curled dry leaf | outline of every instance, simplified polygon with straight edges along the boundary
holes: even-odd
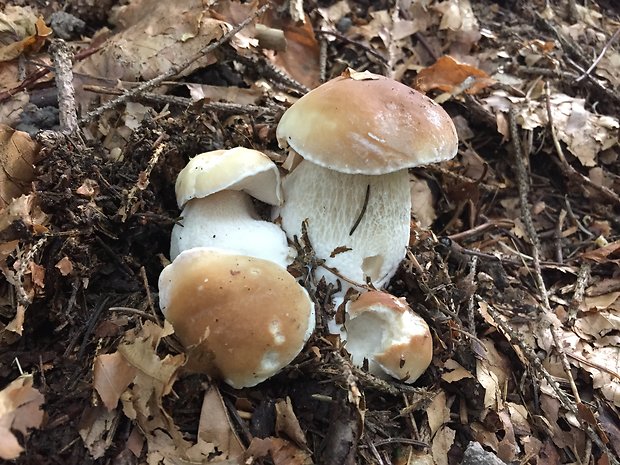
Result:
[[[273,461],[274,465],[311,465],[313,462],[309,453],[299,448],[291,442],[280,438],[270,437],[264,439],[258,438],[253,438],[245,454],[249,464],[252,458],[260,458],[270,456]]]
[[[11,383],[0,392],[0,459],[11,460],[17,458],[23,450],[17,439],[11,430],[18,431],[25,436],[30,428],[39,428],[43,420],[44,413],[41,407],[44,402],[44,396],[32,386],[33,380],[32,375],[22,375]]]
[[[446,55],[441,57],[432,65],[420,71],[415,80],[414,87],[424,92],[436,89],[456,95],[464,91],[469,94],[476,94],[485,88],[495,83],[495,80],[490,77],[487,73],[471,65],[460,63],[450,56]]]
[[[62,276],[66,276],[70,274],[73,270],[73,264],[70,259],[66,256],[65,256],[55,264],[55,268],[57,268]]]
[[[137,369],[129,364],[119,352],[109,354],[101,354],[96,357],[94,361],[93,372],[93,386],[101,398],[105,406],[109,411],[116,408],[121,395],[124,392],[135,377]]]
[[[211,385],[205,392],[202,405],[197,436],[197,443],[188,450],[188,456],[198,461],[203,457],[217,450],[218,454],[218,460],[237,460],[241,457],[245,450],[237,434],[228,414],[228,412],[221,395],[217,387]]]
[[[12,60],[24,53],[38,52],[52,32],[52,29],[48,27],[42,17],[38,17],[33,24],[31,30],[33,30],[32,34],[20,40],[4,46],[0,46],[0,62]]]
[[[0,125],[0,165],[2,169],[0,172],[0,209],[6,207],[11,200],[25,193],[30,190],[29,185],[33,177],[34,169],[34,164],[38,154],[39,148],[37,143],[33,141],[27,133],[15,130],[5,125]]]
[[[75,72],[97,78],[103,78],[114,81],[119,79],[128,81],[149,80],[167,71],[173,66],[180,65],[188,61],[213,41],[217,40],[225,33],[229,26],[222,21],[215,19],[206,11],[202,2],[198,0],[182,0],[171,2],[151,1],[138,2],[142,9],[140,17],[126,29],[107,40],[99,51],[76,65]],[[201,57],[180,74],[185,75],[197,69],[214,63],[216,59],[212,54]],[[143,14],[147,9],[149,14]]]
[[[280,435],[284,434],[287,437],[295,442],[301,448],[307,449],[307,444],[304,432],[302,430],[295,414],[293,408],[290,398],[287,397],[286,400],[280,400],[275,404],[276,416],[276,432]]]

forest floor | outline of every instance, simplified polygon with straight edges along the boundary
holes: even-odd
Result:
[[[251,463],[298,464],[408,464],[509,463],[538,464],[620,464],[620,148],[618,144],[620,100],[620,7],[612,0],[516,0],[284,1],[246,3],[232,1],[72,0],[65,2],[0,1],[0,271],[0,458],[20,464]],[[158,308],[157,279],[169,256],[170,232],[179,215],[174,194],[175,177],[192,156],[210,150],[243,146],[263,151],[279,165],[286,159],[274,136],[278,120],[287,107],[312,88],[349,68],[388,76],[434,97],[453,118],[461,142],[455,160],[411,170],[413,208],[412,237],[407,256],[387,290],[406,301],[431,327],[435,351],[431,367],[413,384],[381,380],[354,366],[338,340],[318,329],[296,360],[276,376],[256,387],[237,390],[202,375],[183,374],[184,352]],[[311,289],[322,313],[325,289],[320,283]]]

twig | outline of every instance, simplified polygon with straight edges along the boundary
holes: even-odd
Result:
[[[160,326],[162,325],[158,318],[154,315],[148,312],[141,310],[129,307],[110,307],[109,310],[111,312],[118,312],[135,314],[142,317],[155,322]]]
[[[516,117],[517,113],[515,106],[510,108],[510,129],[513,146],[518,182],[519,196],[521,207],[521,215],[532,244],[532,251],[535,276],[543,302],[543,311],[554,342],[554,346],[558,353],[571,388],[576,403],[581,403],[581,399],[572,374],[566,353],[559,341],[557,330],[551,319],[552,312],[549,301],[548,294],[542,275],[540,263],[540,242],[534,226],[528,202],[529,184],[523,159],[526,155],[521,146]],[[564,406],[575,414],[577,410],[566,395],[543,367],[539,359],[534,355],[534,364],[545,377],[561,400]],[[582,421],[582,427],[590,439],[598,445],[604,447],[608,451],[606,446],[592,427]],[[617,464],[617,460],[607,452],[611,461]],[[522,348],[527,347],[521,341],[517,341]],[[532,350],[528,348],[529,359],[533,354]]]
[[[229,102],[200,102],[201,109],[207,111],[223,111],[228,112],[257,114],[264,113],[275,113],[280,107],[277,103],[273,103],[273,108],[266,106],[261,106],[250,104],[240,104]],[[198,102],[189,98],[170,95],[163,95],[152,93],[142,93],[129,98],[129,100],[142,101],[150,102],[165,105],[172,105],[186,108]],[[124,95],[124,91],[116,88],[105,87],[93,85],[83,85],[84,90],[96,93],[112,95]]]
[[[363,203],[362,208],[358,216],[349,233],[349,236],[352,236],[355,231],[361,222],[366,211],[369,200],[370,190],[370,184],[368,184],[366,189],[365,196]]]
[[[573,296],[571,300],[569,305],[568,314],[569,320],[573,320],[575,318],[584,297],[586,287],[588,283],[590,277],[591,267],[589,263],[584,263],[580,268],[574,288]]]
[[[548,81],[545,86],[546,90],[546,107],[549,125],[554,146],[559,159],[561,163],[561,167],[564,175],[571,178],[583,188],[587,186],[595,190],[600,193],[606,198],[619,205],[620,205],[620,197],[610,189],[604,186],[595,184],[591,179],[576,170],[566,159],[555,130],[554,122],[550,102],[550,89]]]
[[[473,345],[476,338],[475,315],[475,298],[474,300],[475,291],[472,291],[468,304],[468,311],[467,315],[469,331],[473,337],[469,342]],[[470,261],[470,270],[468,275],[468,279],[470,283],[472,289],[476,289],[476,277],[478,261],[478,257],[473,256]]]
[[[562,234],[564,222],[566,217],[567,213],[565,209],[561,209],[559,214],[554,233],[555,243],[555,247],[556,261],[559,263],[563,263],[562,242]]]
[[[147,304],[150,311],[158,325],[161,326],[161,322],[155,310],[151,293],[145,268],[144,266],[141,266],[140,271],[140,275],[143,281],[143,285],[145,290],[147,300]]]
[[[74,132],[78,129],[77,118],[77,113],[75,99],[75,90],[73,86],[73,74],[72,70],[73,62],[73,53],[63,39],[52,39],[49,49],[52,56],[54,65],[56,87],[58,91],[58,97],[60,128],[64,134],[69,134]]]
[[[125,222],[129,216],[133,214],[132,209],[134,204],[138,198],[138,191],[143,191],[148,186],[149,182],[150,174],[157,163],[161,154],[167,145],[161,142],[163,135],[154,143],[155,148],[145,170],[141,172],[136,183],[128,193],[126,203],[119,209],[118,213],[122,222]]]
[[[225,34],[216,41],[210,44],[182,64],[172,66],[164,73],[146,82],[127,92],[123,95],[88,113],[80,122],[81,126],[87,123],[100,116],[105,112],[122,104],[134,96],[151,89],[159,85],[164,81],[180,73],[196,61],[203,57],[230,40],[239,32],[247,26],[256,18],[266,11],[271,5],[267,4],[255,11],[255,12]]]
[[[512,106],[510,110],[510,131],[514,154],[517,175],[521,214],[526,230],[532,244],[532,253],[534,273],[538,289],[543,301],[543,309],[544,313],[547,318],[547,324],[552,335],[554,345],[559,354],[574,396],[578,403],[580,400],[580,395],[574,381],[568,360],[562,346],[559,342],[559,337],[557,333],[557,329],[549,317],[553,313],[550,305],[548,293],[542,274],[540,259],[540,241],[532,219],[528,198],[530,185],[524,162],[526,155],[521,145],[516,116],[517,114],[516,107]]]
[[[600,53],[589,68],[581,75],[574,81],[579,82],[590,75],[590,74],[597,66],[609,48],[618,37],[620,34],[620,29],[619,27],[609,40],[604,46]]]
[[[355,40],[349,38],[344,35],[334,31],[330,31],[322,29],[315,29],[314,32],[318,35],[327,35],[332,36],[346,43],[357,46],[376,58],[385,66],[388,66],[388,60],[383,56],[365,44]]]
[[[273,82],[279,83],[303,95],[311,90],[306,86],[297,81],[268,61],[261,57],[236,55],[234,59],[242,63],[250,64],[261,69],[261,74],[265,77],[271,78]]]
[[[489,229],[500,228],[510,228],[514,227],[514,221],[510,220],[497,220],[495,221],[489,221],[464,231],[447,236],[449,238],[454,241],[458,241],[471,238],[483,233]]]
[[[451,171],[445,168],[435,165],[424,166],[424,171],[442,175],[462,183],[474,184],[484,192],[496,194],[496,193],[503,188],[500,186],[495,186],[481,182],[481,180],[473,179]]]

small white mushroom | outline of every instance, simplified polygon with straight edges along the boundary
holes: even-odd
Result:
[[[187,368],[194,372],[206,373],[227,383],[236,388],[254,386],[277,373],[297,356],[312,333],[315,325],[314,306],[307,293],[285,269],[271,261],[239,255],[213,248],[198,247],[181,252],[171,264],[164,268],[159,279],[159,302],[163,313],[173,326],[177,336],[186,349],[188,360]]]
[[[432,340],[429,328],[425,321],[413,312],[404,299],[399,299],[387,293],[378,291],[370,291],[361,295],[355,300],[347,303],[345,324],[346,332],[346,342],[345,347],[350,354],[353,363],[361,367],[367,359],[369,372],[383,378],[387,375],[407,383],[412,383],[419,378],[431,363],[433,351]]]
[[[201,154],[193,158],[179,174],[175,188],[179,208],[183,208],[181,223],[174,226],[171,238],[171,260],[175,259],[182,251],[196,247],[217,247],[241,254],[270,260],[284,267],[290,263],[292,255],[285,234],[277,225],[260,219],[254,207],[251,196],[271,205],[280,205],[282,196],[278,168],[267,156],[259,151],[239,147],[229,150],[218,150]]]
[[[318,258],[324,260],[326,266],[319,274],[334,284],[340,277],[344,292],[353,283],[364,284],[369,280],[378,289],[387,284],[404,257],[409,240],[411,201],[407,168],[451,159],[457,152],[457,137],[455,128],[448,114],[432,100],[401,83],[378,75],[351,72],[330,81],[306,94],[285,112],[277,128],[277,137],[281,147],[288,147],[291,153],[303,158],[283,181],[284,205],[274,211],[274,216],[280,216],[282,227],[290,238],[302,236],[302,223],[306,220],[308,237]]]

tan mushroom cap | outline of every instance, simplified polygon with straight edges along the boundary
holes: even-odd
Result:
[[[428,367],[432,360],[433,348],[432,339],[428,325],[420,316],[414,313],[403,298],[397,298],[385,292],[377,291],[369,291],[347,305],[347,312],[350,320],[359,319],[359,324],[365,317],[369,326],[368,331],[382,331],[383,335],[380,347],[372,348],[377,351],[372,355],[372,361],[376,362],[387,374],[406,383],[412,383],[420,377]],[[356,336],[349,332],[349,337]]]
[[[292,361],[302,349],[314,329],[314,306],[307,293],[283,267],[269,261],[230,253],[219,249],[200,247],[184,251],[162,271],[159,279],[160,305],[165,316],[172,324],[179,339],[187,350],[189,371],[206,373],[223,380],[235,388],[253,386],[267,379]]]
[[[348,72],[314,89],[291,106],[283,115],[277,128],[277,138],[281,147],[290,147],[307,160],[319,165],[342,173],[379,175],[406,168],[443,161],[455,157],[458,146],[457,133],[452,120],[442,107],[421,93],[395,80],[367,72],[362,73]]]
[[[194,198],[202,198],[223,190],[232,190],[243,191],[255,198],[272,205],[280,205],[282,200],[279,171],[276,165],[262,152],[242,147],[238,147],[228,150],[218,150],[202,153],[191,159],[178,175],[175,186],[177,202],[180,209],[186,202]]]

